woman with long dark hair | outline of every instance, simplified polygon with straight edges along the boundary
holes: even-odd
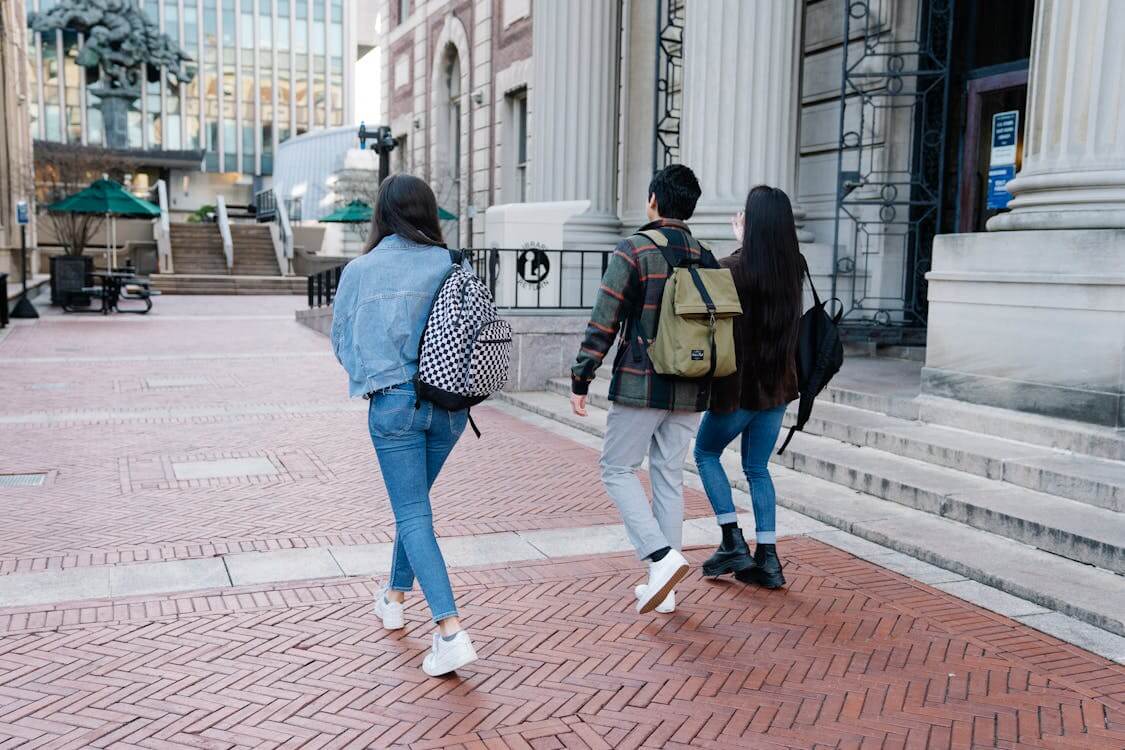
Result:
[[[778,437],[787,404],[798,397],[795,351],[799,320],[802,313],[802,276],[804,261],[799,250],[793,213],[789,198],[781,189],[761,185],[750,190],[744,211],[732,223],[741,248],[720,263],[731,270],[743,309],[735,330],[738,373],[715,382],[708,412],[704,415],[696,441],[695,462],[722,531],[722,544],[704,564],[704,575],[714,576],[733,572],[738,580],[779,589],[785,582],[776,552],[776,500],[767,464]],[[756,548],[752,556],[738,524],[730,484],[719,457],[734,438],[740,438],[742,463],[750,488],[755,521]]]
[[[336,356],[350,377],[350,396],[369,398],[368,426],[396,522],[396,531],[389,582],[377,595],[374,608],[386,629],[403,629],[405,596],[417,577],[437,628],[430,653],[423,660],[423,670],[432,677],[453,671],[477,659],[470,637],[461,627],[445,563],[434,533],[430,491],[445,461],[466,426],[467,412],[451,412],[416,398],[413,379],[418,370],[419,344],[436,292],[450,270],[452,257],[442,239],[434,193],[424,181],[410,175],[394,175],[384,180],[379,189],[366,254],[349,262],[343,271],[333,304],[332,341]]]

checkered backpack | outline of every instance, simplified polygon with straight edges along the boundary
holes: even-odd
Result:
[[[513,346],[511,325],[499,317],[487,286],[474,274],[463,267],[461,252],[449,251],[453,264],[437,291],[419,346],[419,369],[414,381],[418,400],[427,400],[449,411],[459,411],[480,403],[504,386],[507,382]],[[474,432],[481,435],[470,419]]]

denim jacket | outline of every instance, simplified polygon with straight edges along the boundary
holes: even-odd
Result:
[[[370,252],[349,262],[344,269],[334,299],[331,337],[335,355],[349,375],[349,396],[356,397],[412,381],[417,371],[419,344],[436,292],[450,269],[450,254],[445,248],[415,244],[392,234]]]

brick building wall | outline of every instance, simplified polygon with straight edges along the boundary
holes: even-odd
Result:
[[[530,88],[532,40],[531,0],[456,0],[422,3],[415,0],[405,3],[410,13],[400,18],[400,0],[387,0],[384,6],[385,27],[381,41],[387,51],[382,81],[388,123],[402,146],[392,159],[393,169],[423,176],[434,188],[441,206],[460,218],[445,225],[448,240],[463,246],[483,242],[483,213],[486,208],[513,196],[511,169],[517,152],[510,142],[517,131],[510,119],[516,115],[512,102]],[[460,67],[459,96],[451,98],[447,64],[454,52]],[[459,103],[461,116],[455,127],[451,124],[452,112]],[[450,153],[460,151],[455,165]],[[510,184],[505,197],[504,184]]]

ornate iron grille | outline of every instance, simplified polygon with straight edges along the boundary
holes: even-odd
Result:
[[[657,37],[654,106],[654,126],[653,159],[654,170],[658,170],[668,165],[679,161],[680,147],[680,124],[682,109],[683,60],[683,35],[685,19],[685,0],[657,0]]]
[[[942,208],[954,8],[954,0],[922,0],[915,7],[889,0],[847,0],[845,19],[840,110],[834,245],[833,296],[843,301],[845,326],[851,337],[896,341],[924,341],[927,312],[925,275],[930,267],[933,239],[938,231]],[[912,25],[893,14],[916,11],[912,37],[895,31]],[[913,132],[907,144],[895,139],[902,132]]]

